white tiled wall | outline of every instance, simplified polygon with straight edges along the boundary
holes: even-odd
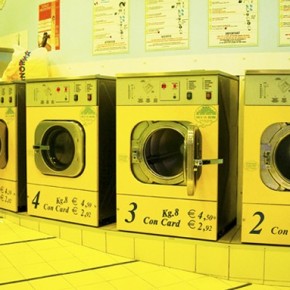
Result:
[[[121,73],[164,72],[194,70],[220,70],[235,75],[244,75],[245,70],[256,69],[289,69],[290,65],[290,52],[281,52],[279,53],[238,53],[226,54],[222,53],[216,54],[201,54],[195,55],[191,54],[187,55],[168,56],[164,56],[141,58],[116,59],[112,60],[102,60],[93,62],[89,62],[62,64],[57,64],[52,60],[50,64],[50,70],[51,76],[61,77],[88,75],[93,74],[112,75],[112,76]]]
[[[262,283],[264,275],[264,248],[259,246],[255,246],[247,245],[246,247],[242,245],[238,245],[236,246],[232,246],[230,251],[229,270],[229,276],[234,279],[247,280],[255,281],[257,283]]]
[[[177,268],[177,269],[186,270],[190,269],[195,272],[196,270],[196,245],[193,245],[191,240],[177,240],[172,238],[165,240],[164,252],[165,256],[165,258],[164,265],[168,267]]]
[[[229,258],[229,246],[225,244],[213,243],[207,243],[197,244],[196,273],[207,274],[223,278],[228,278],[229,276],[228,262]]]

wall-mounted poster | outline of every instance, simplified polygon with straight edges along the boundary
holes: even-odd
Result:
[[[56,0],[39,5],[38,33],[38,47],[45,47],[48,51],[53,50],[60,50],[60,0]]]
[[[280,7],[279,8],[279,44],[282,46],[290,46],[290,0],[280,0],[279,2]]]
[[[189,0],[145,0],[145,34],[146,50],[157,50],[180,49],[187,49],[189,46]]]
[[[230,46],[234,47],[245,46],[256,46],[258,37],[258,0],[208,0],[208,22],[209,44],[210,47],[223,46]]]
[[[128,52],[129,26],[129,1],[111,0],[94,0],[93,5],[93,54],[119,53],[123,53]]]

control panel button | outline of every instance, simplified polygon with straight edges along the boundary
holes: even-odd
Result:
[[[187,92],[186,98],[188,99],[186,100],[192,100],[193,96],[192,92]]]
[[[92,94],[90,93],[87,94],[87,99],[88,101],[92,101]]]
[[[206,92],[206,98],[207,100],[211,100],[212,98],[212,92],[208,92],[210,91]]]

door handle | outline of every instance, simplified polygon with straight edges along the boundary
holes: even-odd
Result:
[[[33,145],[33,149],[36,150],[45,151],[49,151],[50,150],[50,146],[48,145]]]
[[[204,165],[222,164],[223,164],[223,159],[195,159],[194,162],[194,170],[196,170],[196,168]]]
[[[201,171],[201,166],[208,165],[219,164],[223,164],[223,159],[202,159],[201,149],[201,145],[202,141],[200,132],[197,126],[190,124],[188,127],[186,142],[186,171],[187,195],[192,197],[195,193],[196,189],[196,183],[198,178]]]
[[[194,156],[195,158],[197,152],[195,152],[196,137],[198,130],[197,126],[192,125],[191,123],[188,127],[188,129],[186,141],[186,175],[187,191],[187,195],[189,196],[193,196],[195,192],[196,186],[196,177],[198,169],[195,167],[194,163]]]

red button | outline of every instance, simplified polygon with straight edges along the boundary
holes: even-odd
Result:
[[[165,89],[166,88],[166,84],[164,83],[161,85],[162,89]]]
[[[206,98],[207,100],[211,100],[212,98],[212,92],[206,92]]]

